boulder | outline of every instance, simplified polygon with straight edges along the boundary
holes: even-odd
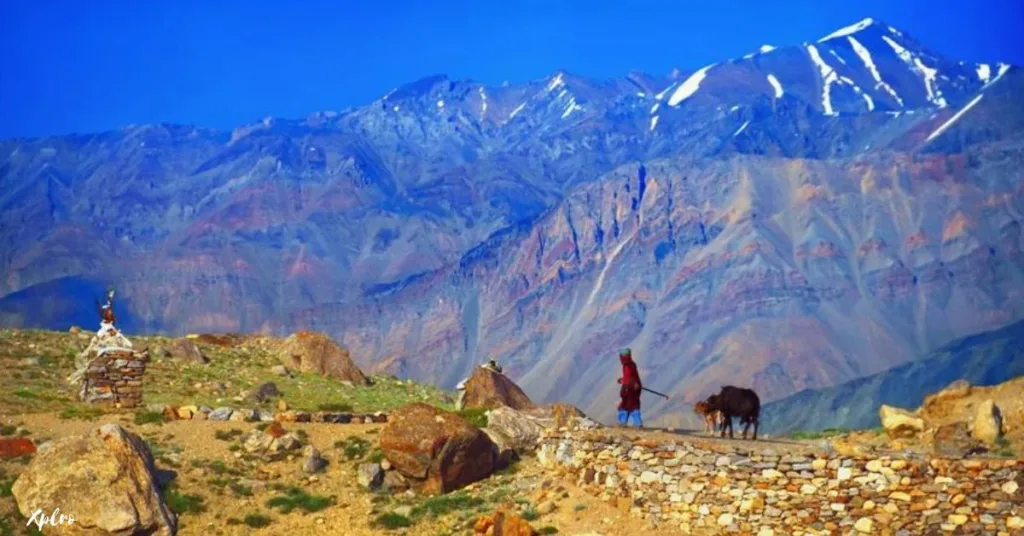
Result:
[[[305,457],[302,468],[305,473],[310,474],[314,474],[323,470],[326,466],[327,462],[321,455],[318,449],[317,449],[311,445],[305,448],[304,453],[304,457]]]
[[[424,403],[412,403],[397,409],[389,415],[388,423],[380,433],[380,445],[386,458],[394,468],[409,480],[411,484],[426,493],[446,493],[487,477],[495,470],[495,458],[496,446],[488,436],[458,415]]]
[[[267,431],[253,430],[242,440],[242,445],[245,451],[256,455],[271,458],[276,458],[281,454],[296,450],[302,447],[301,441],[295,436],[289,433],[278,435],[272,431],[268,434]]]
[[[553,420],[540,417],[508,407],[499,407],[488,412],[488,425],[486,431],[493,441],[495,435],[499,435],[502,441],[494,441],[500,446],[506,446],[520,454],[531,452],[535,449],[543,431]]]
[[[973,420],[972,433],[972,437],[984,443],[991,445],[1001,438],[1003,434],[1003,429],[1002,414],[998,406],[996,406],[992,400],[988,399],[983,401],[977,406]]]
[[[32,454],[36,452],[36,447],[32,441],[26,438],[0,438],[0,461]]]
[[[174,340],[165,348],[172,358],[197,363],[207,364],[211,361],[202,350],[191,340],[187,338],[180,338]]]
[[[968,453],[976,450],[979,445],[977,441],[972,438],[966,422],[957,422],[939,426],[932,435],[932,446],[935,453],[947,457],[957,458],[965,456]]]
[[[307,372],[313,372],[340,380],[349,381],[359,385],[367,385],[371,382],[355,364],[350,357],[348,351],[342,348],[326,335],[319,332],[301,331],[288,337],[282,346],[280,358],[285,366]]]
[[[88,533],[173,535],[176,530],[176,518],[164,502],[158,488],[152,454],[142,439],[117,424],[107,424],[78,436],[70,436],[43,444],[29,466],[14,483],[12,491],[20,512],[28,519],[38,508],[47,511],[58,506],[64,512],[75,516],[75,524],[52,527],[53,532],[59,534],[66,530],[76,534]]]
[[[375,463],[365,463],[359,465],[357,469],[357,481],[359,485],[370,490],[375,490],[380,488],[383,481],[384,474],[379,464]]]
[[[494,536],[534,536],[538,534],[524,518],[515,513],[502,509],[500,509],[493,514],[478,518],[473,527],[474,534],[484,534]]]
[[[477,367],[465,385],[465,393],[463,399],[464,408],[495,408],[505,406],[520,410],[529,410],[537,407],[522,390],[518,385],[504,375],[485,367]]]
[[[278,398],[282,396],[282,394],[278,389],[274,382],[267,382],[260,385],[248,395],[248,399],[261,403],[272,398]]]
[[[219,407],[209,413],[209,420],[214,421],[226,421],[230,420],[234,412],[231,408],[225,407]]]
[[[904,409],[894,407],[883,404],[879,410],[879,414],[882,425],[885,429],[890,438],[901,438],[912,437],[918,434],[924,430],[925,424],[924,420],[920,417],[913,413]]]

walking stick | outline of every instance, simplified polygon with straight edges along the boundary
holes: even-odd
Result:
[[[669,400],[669,396],[654,390],[644,387],[641,388],[644,390],[663,397]]]

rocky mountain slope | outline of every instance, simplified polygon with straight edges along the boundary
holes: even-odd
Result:
[[[955,381],[962,379],[979,386],[995,385],[1024,375],[1024,321],[1000,329],[964,338],[931,353],[923,359],[836,386],[818,390],[806,390],[762,407],[762,423],[766,431],[781,433],[829,428],[858,429],[874,428],[880,425],[878,409],[881,404],[907,408],[919,407],[928,395],[938,391]]]
[[[767,402],[804,389],[834,385],[916,359],[951,340],[1022,319],[1021,161],[1024,126],[1024,74],[1006,64],[970,64],[940,57],[907,34],[880,21],[867,19],[813,42],[760,49],[677,77],[636,74],[597,81],[563,71],[533,82],[493,87],[436,75],[408,84],[363,107],[290,120],[271,118],[224,133],[188,126],[144,125],[107,133],[0,141],[0,324],[64,328],[72,302],[89,309],[93,290],[114,283],[124,298],[123,328],[150,332],[325,330],[349,347],[358,363],[451,388],[476,363],[495,356],[534,400],[564,399],[603,419],[614,409],[617,346],[632,346],[648,386],[676,395],[671,403],[648,401],[649,415],[690,415],[688,404],[725,383],[753,385]]]

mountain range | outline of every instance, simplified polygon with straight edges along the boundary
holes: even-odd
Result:
[[[534,400],[565,400],[606,421],[616,408],[619,347],[632,347],[646,385],[673,397],[644,401],[651,422],[693,422],[690,404],[726,384],[752,386],[767,403],[803,390],[834,386],[919,359],[950,341],[1024,320],[1024,239],[1021,234],[1024,193],[1024,75],[1017,66],[946,59],[884,21],[865,19],[812,42],[759,47],[748,55],[665,77],[637,72],[602,81],[563,71],[527,83],[493,86],[436,75],[396,88],[368,105],[293,120],[269,118],[227,131],[168,124],[132,126],[110,132],[0,141],[0,325],[60,328],[92,317],[93,298],[110,284],[118,290],[121,326],[129,332],[263,331],[282,334],[303,328],[325,331],[347,347],[361,366],[450,388],[487,358],[495,358]]]

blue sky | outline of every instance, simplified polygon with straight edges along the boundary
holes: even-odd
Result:
[[[368,103],[396,86],[436,72],[495,84],[539,78],[562,68],[585,76],[610,77],[635,69],[664,74],[676,66],[687,72],[716,61],[745,54],[765,42],[780,46],[815,39],[870,15],[905,31],[932,49],[951,58],[978,61],[1005,61],[1024,66],[1024,3],[1019,0],[934,0],[764,1],[582,2],[573,0],[361,1],[177,0],[172,2],[0,0],[0,138],[100,131],[133,123],[168,122],[227,128],[267,116],[302,117],[312,112]]]

